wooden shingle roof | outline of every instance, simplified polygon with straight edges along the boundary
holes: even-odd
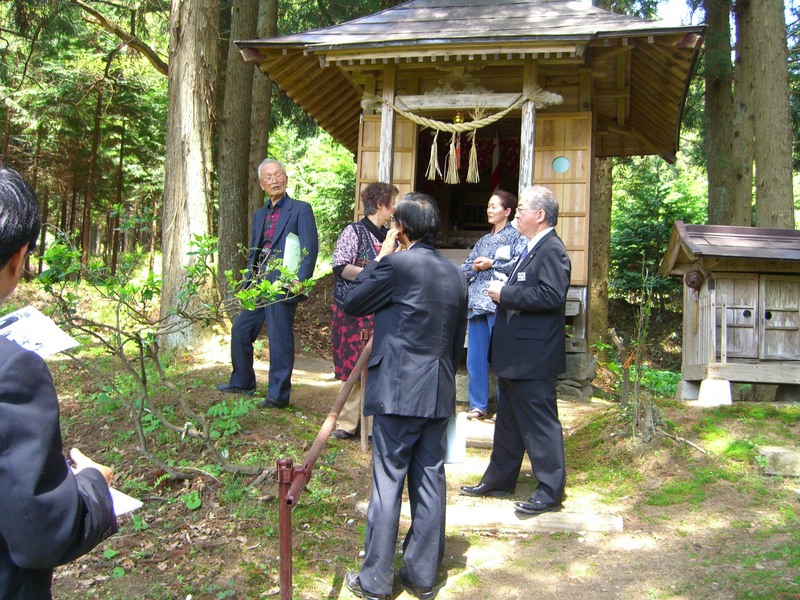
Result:
[[[678,134],[685,95],[704,32],[703,26],[676,27],[660,22],[619,15],[576,0],[411,0],[395,7],[328,28],[274,38],[236,42],[246,60],[255,62],[278,86],[338,141],[355,152],[363,91],[358,75],[371,67],[376,70],[386,63],[412,64],[415,69],[427,68],[432,72],[446,63],[474,65],[491,63],[493,68],[532,57],[542,65],[560,65],[569,60],[573,69],[590,68],[595,96],[592,107],[598,118],[595,151],[598,156],[625,156],[655,153],[671,161],[677,149]]]
[[[744,260],[758,264],[775,261],[785,264],[800,262],[800,231],[784,229],[773,229],[737,226],[705,225],[688,225],[679,220],[674,223],[668,247],[660,268],[660,275],[681,275],[702,262],[705,266],[722,265],[729,266],[735,262]]]

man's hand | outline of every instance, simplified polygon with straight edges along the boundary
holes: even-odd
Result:
[[[100,471],[109,487],[113,476],[113,470],[109,467],[100,464],[93,461],[76,448],[72,448],[70,452],[70,457],[74,465],[76,473],[87,468],[94,468]]]
[[[486,294],[496,303],[499,303],[501,291],[505,284],[506,283],[497,280],[493,280],[489,282]]]
[[[395,228],[388,229],[388,231],[379,253],[376,257],[376,261],[380,261],[384,257],[395,252],[397,248],[397,238],[399,231]]]

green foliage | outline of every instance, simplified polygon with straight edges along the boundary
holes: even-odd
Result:
[[[239,432],[242,428],[239,419],[245,416],[255,409],[256,405],[255,399],[247,397],[241,397],[231,401],[225,400],[210,406],[205,415],[210,419],[211,429],[210,433],[211,439],[218,439],[221,437],[228,437]]]
[[[185,505],[188,509],[193,511],[199,509],[202,505],[202,500],[199,494],[196,490],[191,490],[181,495],[181,499]]]
[[[615,166],[614,175],[616,186],[612,211],[611,266],[609,292],[611,296],[623,297],[638,303],[645,293],[642,273],[645,273],[654,296],[661,301],[678,297],[681,279],[660,277],[657,273],[668,243],[674,221],[680,219],[689,224],[705,223],[707,209],[704,184],[698,171],[687,166],[671,167],[658,158],[648,157],[623,161]]]

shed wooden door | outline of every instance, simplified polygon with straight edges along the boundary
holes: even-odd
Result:
[[[793,276],[727,273],[715,275],[716,297],[716,352],[718,357],[722,357],[721,351],[722,337],[726,337],[726,354],[728,358],[756,358],[766,360],[800,360],[800,277]],[[725,327],[724,336],[721,328],[723,312]]]
[[[716,293],[716,355],[721,357],[720,349],[722,337],[726,338],[726,351],[727,357],[754,358],[758,357],[758,279],[757,275],[747,274],[724,274],[715,277]],[[721,327],[723,322],[727,325],[724,337]]]
[[[760,327],[760,359],[800,359],[800,278],[792,276],[761,275],[759,297],[762,301],[759,315]]]

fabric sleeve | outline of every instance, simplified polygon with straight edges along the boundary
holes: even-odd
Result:
[[[20,349],[0,362],[0,481],[4,482],[0,488],[0,533],[15,564],[23,568],[51,568],[84,554],[117,529],[110,492],[101,473],[95,469],[86,469],[76,476],[70,470],[62,453],[58,400],[49,370],[43,360],[33,353]]]

